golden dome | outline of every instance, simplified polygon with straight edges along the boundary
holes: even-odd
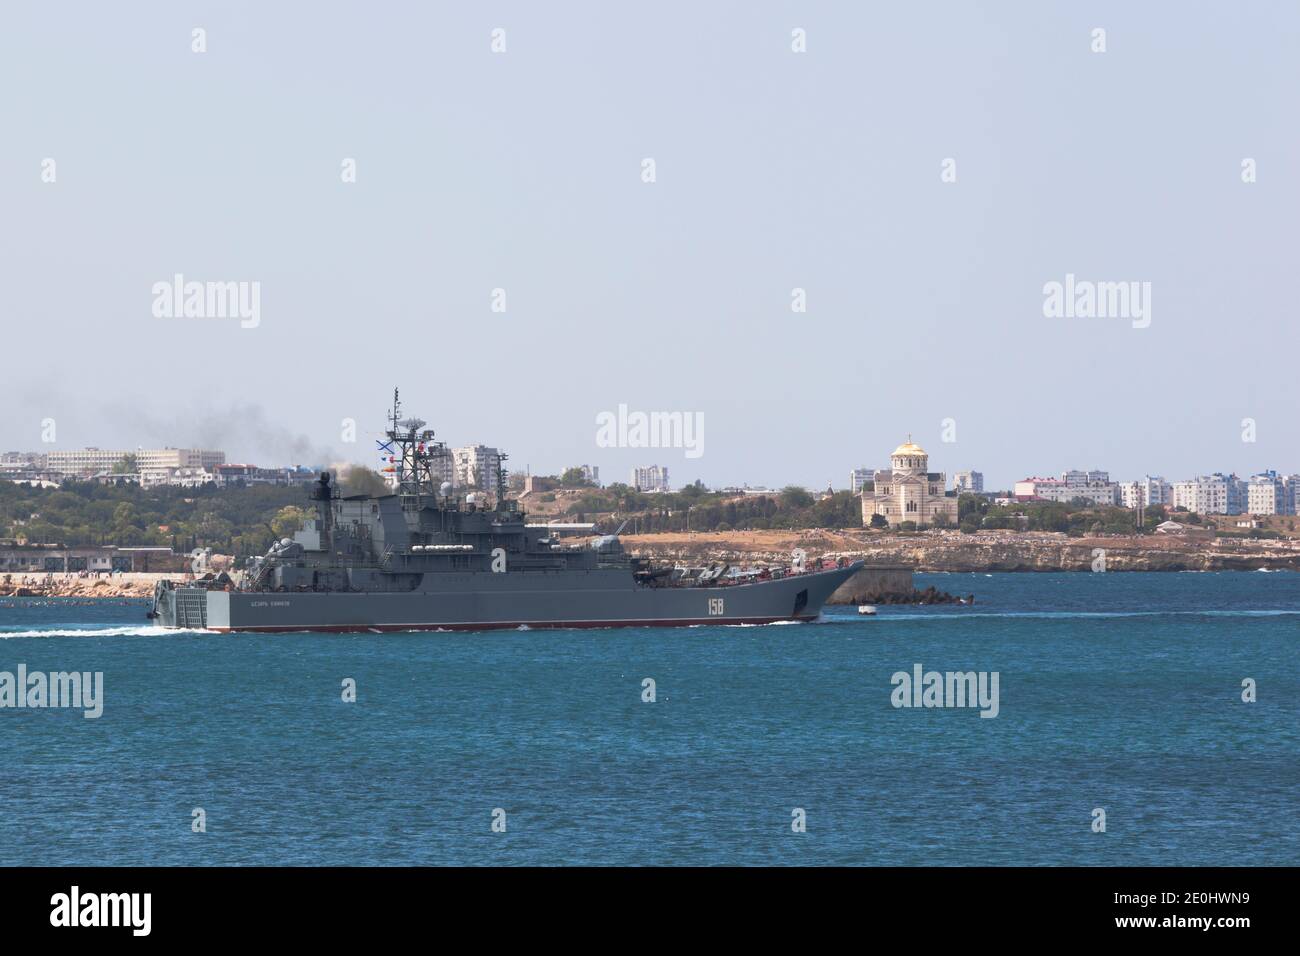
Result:
[[[927,452],[921,447],[911,441],[910,436],[907,442],[897,447],[892,453],[891,457],[928,457]]]

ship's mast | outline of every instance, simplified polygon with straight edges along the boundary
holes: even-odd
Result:
[[[386,433],[400,502],[403,509],[420,510],[425,495],[437,496],[433,466],[434,459],[442,459],[446,454],[445,443],[434,441],[434,430],[424,428],[426,421],[416,418],[402,419],[399,389],[395,388],[392,411],[389,416],[389,427]]]

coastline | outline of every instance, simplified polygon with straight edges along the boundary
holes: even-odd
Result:
[[[1060,532],[980,532],[932,531],[913,533],[874,533],[856,529],[844,531],[807,529],[783,531],[679,532],[621,536],[625,549],[639,556],[672,563],[789,564],[794,549],[802,549],[810,560],[846,558],[865,561],[869,568],[897,568],[920,573],[1094,571],[1100,558],[1107,572],[1142,571],[1146,572],[1287,570],[1300,572],[1300,541],[1158,535],[1126,536],[1098,534],[1073,538]],[[148,598],[158,579],[183,579],[186,574],[137,572],[95,576],[72,573],[14,572],[0,576],[0,597]]]
[[[932,531],[904,534],[810,529],[775,531],[666,533],[622,537],[624,548],[640,556],[665,561],[788,564],[793,549],[803,549],[810,560],[824,557],[866,561],[867,566],[903,567],[915,572],[1052,572],[1099,570],[1099,558],[1107,571],[1147,571],[1300,570],[1300,544],[1291,541],[1188,537],[1171,535],[1092,535],[1074,538],[1060,532],[981,531],[971,535],[955,531]]]
[[[77,572],[15,572],[0,575],[0,598],[23,597],[109,599],[136,598],[151,598],[156,582],[162,579],[180,577],[175,573],[132,572],[98,576],[81,574]]]

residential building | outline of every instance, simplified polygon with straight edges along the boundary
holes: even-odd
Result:
[[[1283,496],[1286,514],[1300,514],[1300,474],[1283,476]]]
[[[21,483],[37,483],[44,487],[51,481],[57,484],[58,479],[62,477],[59,473],[50,471],[47,462],[47,456],[43,453],[19,452],[7,452],[0,455],[0,479]]]
[[[1209,476],[1202,476],[1173,483],[1172,504],[1175,508],[1181,507],[1198,514],[1223,514],[1240,513],[1240,492],[1236,491],[1230,497],[1230,484],[1239,480],[1232,476],[1216,473]],[[1238,507],[1237,511],[1230,511],[1230,501]]]
[[[1110,484],[1109,471],[1101,470],[1072,470],[1062,472],[1060,481],[1070,487],[1086,487],[1101,484]]]
[[[496,492],[501,466],[501,455],[497,448],[480,445],[473,445],[453,449],[450,457],[452,469],[452,481],[456,486]]]
[[[218,479],[216,473],[203,468],[193,467],[184,467],[159,470],[141,471],[139,475],[139,483],[147,488],[162,485],[185,487],[199,487],[210,484],[218,484]]]
[[[114,485],[118,486],[133,485],[141,485],[143,476],[139,473],[128,473],[100,472],[94,475],[88,476],[84,480],[103,485]]]
[[[1141,481],[1144,507],[1169,505],[1172,495],[1172,485],[1161,476],[1146,476]]]
[[[309,480],[314,481],[319,474],[313,470],[289,468],[264,468],[249,464],[230,463],[218,465],[212,470],[216,484],[221,487],[236,485],[278,485],[285,486]]]
[[[977,471],[967,470],[954,473],[954,489],[959,493],[984,493],[984,481],[983,474]]]
[[[11,466],[25,466],[44,471],[48,466],[47,453],[8,451],[0,454],[0,467]]]
[[[166,449],[142,449],[135,452],[137,468],[142,472],[172,469],[201,469],[211,472],[216,466],[225,463],[225,453],[217,450],[164,448]]]
[[[210,470],[225,462],[225,453],[219,450],[166,448],[161,449],[107,450],[92,447],[78,450],[49,451],[45,456],[47,469],[69,475],[87,475],[113,470],[129,455],[135,458],[135,470],[141,473],[158,472],[183,468],[198,468]]]
[[[1288,513],[1287,487],[1283,479],[1274,470],[1250,477],[1248,484],[1246,513],[1253,515],[1275,515]]]
[[[1227,492],[1227,514],[1240,514],[1246,512],[1248,505],[1248,492],[1249,482],[1233,474],[1223,476]]]
[[[456,477],[457,471],[453,451],[441,446],[430,450],[431,456],[428,463],[432,481],[435,486],[440,488],[444,484],[456,485]],[[396,488],[395,474],[392,481]]]
[[[1121,502],[1125,508],[1147,507],[1170,504],[1172,486],[1162,476],[1147,476],[1137,481],[1123,483],[1119,487]]]
[[[1089,481],[1086,485],[1074,486],[1066,486],[1060,489],[1049,500],[1069,503],[1082,500],[1093,506],[1115,506],[1119,501],[1117,484],[1106,481]]]
[[[1032,476],[1015,482],[1012,490],[1014,498],[1020,500],[1029,500],[1042,497],[1042,489],[1051,488],[1065,485],[1060,479]]]
[[[128,452],[119,450],[103,450],[92,447],[78,450],[53,451],[46,454],[47,466],[52,470],[70,475],[90,474],[110,470],[121,462]]]
[[[1071,483],[1064,478],[1058,479],[1032,477],[1016,482],[1013,491],[1015,498],[1020,501],[1037,500],[1070,503],[1080,499],[1093,506],[1113,506],[1119,499],[1120,487],[1108,481],[1082,479],[1082,483]],[[1103,472],[1077,474],[1091,474],[1106,475]]]
[[[175,554],[167,547],[64,546],[48,544],[19,544],[0,541],[0,575],[19,575],[72,572],[114,572],[181,571],[187,566],[187,555]]]
[[[1145,505],[1141,482],[1135,481],[1121,482],[1118,487],[1121,506],[1130,509],[1136,509]]]
[[[658,465],[638,466],[631,470],[631,483],[636,490],[651,492],[665,492],[670,490],[668,467]]]
[[[863,467],[854,469],[850,473],[849,489],[853,495],[861,494],[866,486],[872,481],[874,470]]]

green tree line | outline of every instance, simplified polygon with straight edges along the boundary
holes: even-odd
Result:
[[[678,491],[652,494],[640,492],[626,484],[616,483],[604,488],[592,488],[579,495],[566,509],[566,515],[576,521],[599,520],[602,530],[613,530],[625,520],[629,521],[626,532],[649,533],[665,531],[709,531],[861,527],[861,499],[844,490],[819,500],[804,488],[789,485],[778,493],[744,496],[712,491],[697,482]]]
[[[135,485],[106,485],[90,482],[70,482],[54,490],[0,481],[0,538],[25,540],[32,544],[144,546],[168,546],[180,551],[203,546],[238,555],[261,554],[276,539],[296,532],[309,514],[306,493],[302,486],[274,486],[177,488],[166,486],[145,489]]]

